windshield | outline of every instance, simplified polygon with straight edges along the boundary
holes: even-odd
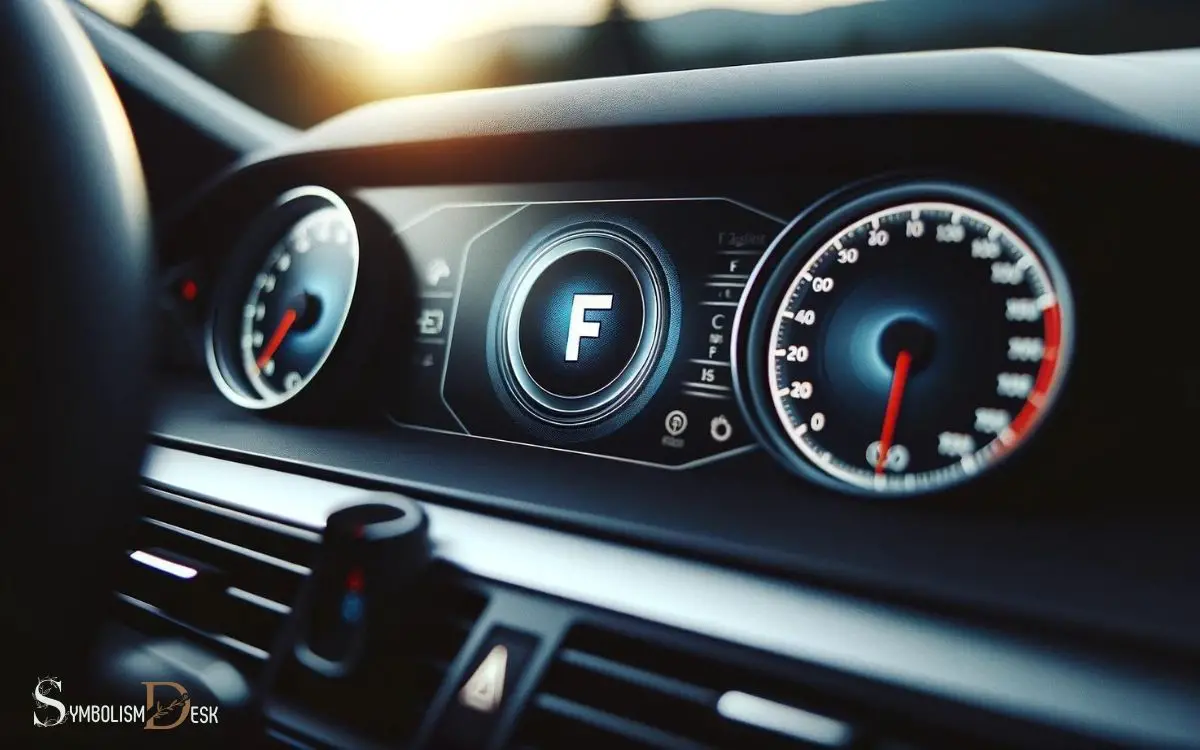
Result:
[[[1100,53],[1200,46],[1200,0],[82,0],[85,4],[123,26],[205,78],[266,113],[302,128],[367,101],[441,91],[647,72],[889,52],[987,46],[1008,46],[1082,53]]]

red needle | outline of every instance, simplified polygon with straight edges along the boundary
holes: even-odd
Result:
[[[879,452],[875,470],[875,474],[882,474],[886,463],[887,455],[891,447],[903,397],[905,387],[912,359],[910,352],[902,350],[897,356],[885,414],[879,446]]]
[[[274,355],[299,315],[294,309],[287,309],[283,315],[278,325],[267,344],[262,350],[256,361],[257,367],[261,370]]]

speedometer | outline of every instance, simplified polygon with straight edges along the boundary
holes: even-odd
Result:
[[[1072,306],[1064,276],[1048,244],[1014,210],[972,189],[922,182],[883,190],[852,201],[813,225],[802,216],[775,242],[753,277],[737,323],[738,388],[768,446],[798,473],[843,489],[871,494],[904,495],[941,489],[984,472],[1026,441],[1052,405],[1068,365],[1072,338]]]

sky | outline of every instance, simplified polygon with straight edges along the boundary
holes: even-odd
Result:
[[[604,0],[272,0],[279,26],[291,33],[335,38],[385,53],[410,53],[431,49],[448,40],[471,36],[510,27],[538,24],[586,25],[598,21],[608,3]],[[183,30],[241,31],[249,26],[258,0],[160,0],[172,25]],[[643,18],[660,17],[703,8],[718,7],[767,12],[798,13],[838,5],[857,4],[865,0],[625,0],[632,14]],[[137,15],[145,0],[82,0],[86,4],[119,23],[130,23]]]

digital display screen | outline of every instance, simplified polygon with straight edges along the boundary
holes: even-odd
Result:
[[[755,444],[734,397],[730,339],[742,292],[754,266],[789,219],[743,200],[721,196],[676,196],[558,200],[473,201],[458,199],[430,206],[404,221],[398,235],[416,270],[418,294],[415,394],[394,404],[391,415],[399,424],[684,469],[749,450]],[[397,188],[390,196],[364,191],[376,205],[395,206],[405,189]]]

